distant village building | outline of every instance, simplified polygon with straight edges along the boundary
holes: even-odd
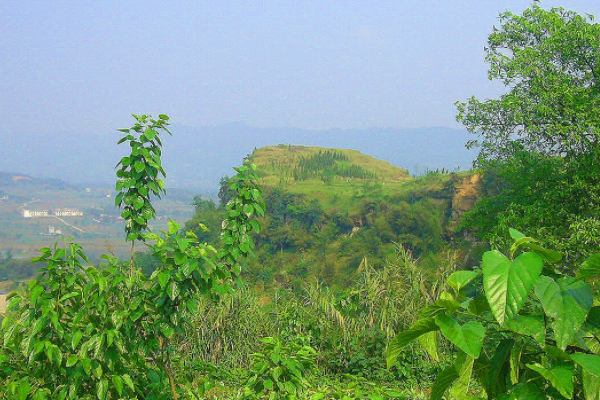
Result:
[[[48,229],[48,234],[51,235],[62,235],[62,230],[53,226],[49,226]]]
[[[21,213],[24,218],[34,218],[47,217],[50,215],[49,214],[48,210],[31,210],[24,209]]]
[[[62,209],[55,209],[50,212],[47,210],[22,210],[21,215],[25,218],[40,218],[53,216],[60,217],[79,217],[84,215],[84,212],[77,209],[66,208]]]
[[[55,209],[52,211],[54,216],[63,217],[69,217],[82,216],[84,215],[83,211],[81,211],[77,209],[63,208],[65,209]]]

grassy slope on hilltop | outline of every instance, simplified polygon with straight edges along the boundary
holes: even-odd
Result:
[[[264,187],[274,187],[294,193],[306,195],[310,199],[316,199],[326,211],[335,207],[348,206],[351,210],[356,204],[351,198],[361,197],[369,192],[378,193],[382,195],[392,195],[398,192],[405,183],[412,180],[407,170],[394,166],[384,161],[362,154],[355,150],[285,145],[263,147],[255,151],[251,156],[252,161],[259,167],[261,177],[260,184]],[[318,165],[305,177],[299,177],[298,173],[302,168],[303,163],[319,160],[319,156],[321,160],[327,160],[331,162],[333,157],[338,157],[334,160],[335,165]],[[359,173],[345,175],[337,173],[345,169]],[[358,176],[362,172],[365,176]]]

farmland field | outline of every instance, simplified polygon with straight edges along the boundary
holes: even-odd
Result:
[[[93,261],[103,254],[110,253],[122,258],[129,252],[129,246],[124,239],[124,223],[120,216],[119,211],[114,205],[114,192],[109,186],[89,186],[50,182],[34,178],[15,180],[7,178],[5,173],[5,179],[0,181],[0,238],[0,252],[5,253],[9,251],[14,258],[29,258],[35,255],[40,248],[54,245],[57,241],[72,240],[80,244]],[[152,221],[153,229],[164,229],[167,225],[169,218],[181,223],[189,219],[193,214],[192,201],[194,194],[188,191],[172,190],[162,200],[155,201],[156,219]],[[57,209],[73,209],[83,212],[83,216],[55,216],[51,211]],[[23,218],[23,210],[37,211],[48,210],[49,216],[33,218]]]

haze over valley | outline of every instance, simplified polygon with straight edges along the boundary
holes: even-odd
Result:
[[[319,131],[296,128],[258,128],[239,123],[218,126],[197,128],[176,124],[170,128],[174,135],[164,137],[164,164],[168,174],[166,181],[168,187],[185,188],[206,196],[215,195],[218,190],[219,180],[226,175],[232,175],[232,168],[256,148],[281,144],[287,144],[359,150],[363,153],[389,162],[396,166],[407,169],[413,174],[423,173],[428,169],[468,170],[476,153],[465,148],[464,144],[473,137],[463,130],[442,127],[414,128],[335,129]],[[62,133],[48,133],[29,131],[8,135],[0,149],[0,171],[27,174],[37,177],[53,178],[82,183],[111,183],[114,178],[114,165],[128,149],[123,146],[115,146],[120,135],[114,131],[81,134],[76,132]]]

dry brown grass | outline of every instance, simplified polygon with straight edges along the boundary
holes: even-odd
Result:
[[[6,300],[7,294],[0,294],[0,314],[2,314],[5,312],[7,304]]]

